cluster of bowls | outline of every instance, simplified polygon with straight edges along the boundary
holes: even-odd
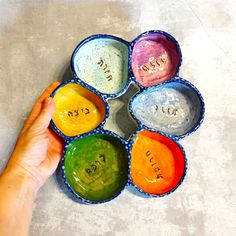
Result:
[[[200,125],[204,116],[204,104],[201,94],[191,83],[179,77],[178,74],[182,59],[182,55],[178,42],[168,33],[161,31],[149,31],[140,35],[130,43],[120,38],[110,35],[93,35],[82,41],[75,49],[71,58],[71,67],[74,75],[71,80],[60,85],[51,95],[56,103],[56,111],[51,121],[51,125],[57,134],[64,138],[65,144],[62,160],[62,177],[72,194],[83,203],[102,203],[110,200],[119,195],[126,186],[132,186],[146,196],[163,196],[172,192],[181,184],[186,173],[187,161],[183,147],[177,141],[195,131]],[[128,88],[131,83],[135,83],[139,88],[139,92],[131,98],[128,107],[131,116],[138,124],[137,130],[127,141],[110,131],[104,129],[104,125],[109,115],[108,100],[121,96]]]

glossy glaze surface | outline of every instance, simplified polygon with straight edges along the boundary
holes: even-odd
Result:
[[[56,110],[54,115],[53,120],[58,129],[62,131],[66,136],[74,136],[79,135],[92,130],[98,126],[105,118],[105,107],[103,102],[101,98],[95,94],[78,84],[74,83],[69,83],[62,87],[57,90],[53,98],[56,105]]]
[[[153,85],[161,83],[173,77],[178,69],[180,61],[180,55],[176,43],[166,36],[161,34],[155,33],[150,33],[139,38],[135,43],[133,48],[132,57],[132,68],[137,81],[145,87],[149,87]]]
[[[67,181],[75,192],[87,200],[98,201],[107,200],[117,194],[123,189],[127,182],[128,170],[128,157],[127,152],[123,144],[115,137],[105,134],[99,134],[95,135],[92,135],[73,141],[68,148],[65,155],[65,166]]]
[[[73,60],[76,75],[83,81],[90,85],[99,91],[103,93],[112,94],[117,93],[122,90],[125,86],[127,82],[128,78],[128,57],[129,51],[127,45],[115,39],[101,37],[92,39],[83,44],[77,51]]]
[[[144,130],[136,135],[131,152],[131,177],[134,184],[144,191],[150,194],[156,195],[160,194],[164,194],[170,191],[176,187],[184,174],[185,164],[184,154],[178,145],[172,140],[160,134],[152,132],[147,130]]]
[[[133,100],[131,108],[136,118],[149,128],[153,128],[159,131],[165,132],[170,135],[174,135],[179,136],[185,134],[197,125],[201,116],[201,104],[199,99],[195,92],[191,88],[184,84],[177,82],[169,82],[169,83],[162,85],[153,88],[143,92],[139,95]]]

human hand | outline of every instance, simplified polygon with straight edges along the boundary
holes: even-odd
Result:
[[[49,124],[52,117],[55,111],[55,105],[52,98],[49,97],[53,90],[61,83],[57,82],[54,82],[46,89],[36,102],[27,120],[26,121],[17,141],[16,145],[5,170],[4,173],[10,173],[20,177],[25,176],[31,183],[36,191],[40,188],[56,169],[60,160],[63,148],[63,143],[61,139],[49,128]]]

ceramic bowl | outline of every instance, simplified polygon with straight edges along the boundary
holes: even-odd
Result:
[[[182,54],[178,42],[168,33],[156,30],[146,32],[140,35],[131,42],[126,41],[115,36],[102,34],[90,36],[78,44],[71,56],[71,67],[74,75],[71,80],[62,84],[51,94],[56,104],[56,111],[51,121],[51,125],[55,132],[65,140],[65,146],[62,158],[62,175],[64,182],[72,194],[82,203],[94,204],[103,203],[113,199],[119,195],[125,187],[131,186],[145,196],[155,197],[164,196],[174,191],[183,181],[187,168],[187,161],[184,149],[180,144],[178,140],[194,132],[203,121],[205,108],[202,96],[195,86],[178,76],[179,71],[182,60]],[[127,105],[130,115],[139,124],[137,129],[130,139],[125,140],[113,132],[105,130],[104,126],[109,115],[108,100],[121,96],[128,88],[131,83],[135,83],[140,89],[138,93],[132,97]]]

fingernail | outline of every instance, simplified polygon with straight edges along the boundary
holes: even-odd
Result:
[[[50,105],[52,102],[52,98],[51,97],[47,97],[49,98],[45,99],[45,105]]]

